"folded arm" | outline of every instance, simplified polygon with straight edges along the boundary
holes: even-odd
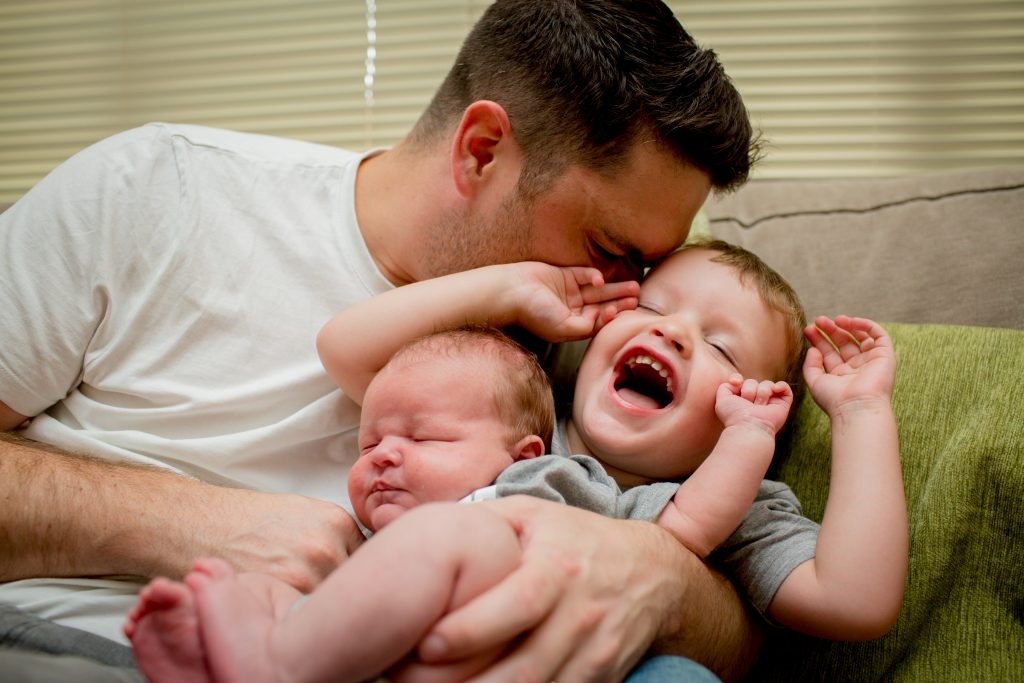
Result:
[[[117,464],[63,452],[0,430],[0,531],[0,581],[39,577],[126,575],[182,577],[195,557],[215,554],[226,558],[239,569],[268,572],[303,590],[310,590],[347,555],[348,547],[362,537],[345,511],[333,505],[299,496],[272,494],[215,486],[159,469]],[[8,430],[26,419],[0,401],[0,426]]]

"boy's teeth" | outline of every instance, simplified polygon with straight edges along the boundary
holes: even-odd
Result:
[[[669,373],[659,361],[655,361],[652,357],[645,355],[639,355],[629,359],[628,362],[631,366],[642,364],[650,365],[654,370],[658,371],[661,376],[665,378],[669,378]]]

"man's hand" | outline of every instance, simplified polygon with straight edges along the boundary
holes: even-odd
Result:
[[[714,625],[722,615],[706,603],[724,602],[725,612],[739,605],[734,593],[708,587],[709,570],[663,530],[652,524],[608,519],[589,512],[528,497],[516,496],[484,504],[505,517],[519,536],[523,552],[522,566],[495,588],[442,619],[421,643],[418,653],[422,662],[435,663],[467,659],[505,644],[504,654],[473,681],[621,681],[657,637],[671,642],[681,628],[701,632],[689,643],[689,635],[674,641],[672,651],[706,660],[716,657],[701,646],[713,641],[736,652],[747,624],[732,623],[744,619],[742,606],[723,619],[730,625],[709,636],[698,618],[702,611]]]
[[[235,489],[220,489],[220,504],[209,509],[210,536],[196,541],[203,547],[186,554],[176,574],[187,573],[193,558],[204,555],[216,556],[226,560],[239,572],[258,572],[268,574],[287,583],[305,593],[310,591],[353,552],[364,539],[356,523],[348,513],[336,505],[298,495],[262,493]]]
[[[814,324],[805,328],[805,335],[811,345],[804,364],[804,377],[812,397],[827,414],[834,418],[842,410],[874,405],[880,402],[890,404],[895,376],[896,361],[891,340],[883,328],[869,319],[838,316],[833,320],[825,316],[818,316]]]

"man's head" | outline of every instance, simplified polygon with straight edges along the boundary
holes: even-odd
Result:
[[[498,331],[482,327],[469,327],[422,337],[401,348],[371,382],[364,397],[360,429],[360,458],[353,466],[348,479],[350,497],[358,518],[369,528],[376,530],[410,508],[426,502],[459,500],[473,490],[490,484],[505,467],[520,459],[539,456],[548,450],[554,423],[554,408],[549,381],[533,355]]]
[[[719,385],[737,372],[749,379],[798,381],[803,349],[804,312],[795,293],[785,280],[752,253],[727,243],[708,241],[684,248],[655,267],[641,285],[638,309],[620,314],[600,331],[587,348],[578,375],[569,435],[571,444],[598,457],[621,482],[679,478],[692,473],[711,452],[723,428],[715,412],[715,396]]]
[[[728,190],[745,181],[758,149],[744,104],[713,53],[697,46],[662,2],[646,0],[499,0],[490,7],[467,38],[453,68],[407,140],[409,148],[446,149],[460,202],[452,203],[424,237],[424,260],[432,264],[431,276],[497,262],[541,260],[558,265],[595,265],[610,279],[638,278],[644,265],[665,256],[685,240],[694,216],[712,188]]]
[[[525,160],[518,186],[525,197],[537,196],[572,164],[611,176],[625,164],[631,145],[641,142],[658,144],[705,173],[715,189],[726,190],[742,185],[759,150],[743,101],[713,52],[699,47],[661,0],[499,0],[490,6],[466,39],[449,74],[414,129],[413,138],[444,138],[474,101],[494,101],[505,110]]]

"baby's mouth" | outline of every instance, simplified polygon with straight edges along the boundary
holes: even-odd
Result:
[[[626,355],[618,366],[613,385],[616,392],[625,402],[638,407],[654,410],[665,408],[674,400],[675,384],[671,369],[652,356],[642,353],[635,353]]]

